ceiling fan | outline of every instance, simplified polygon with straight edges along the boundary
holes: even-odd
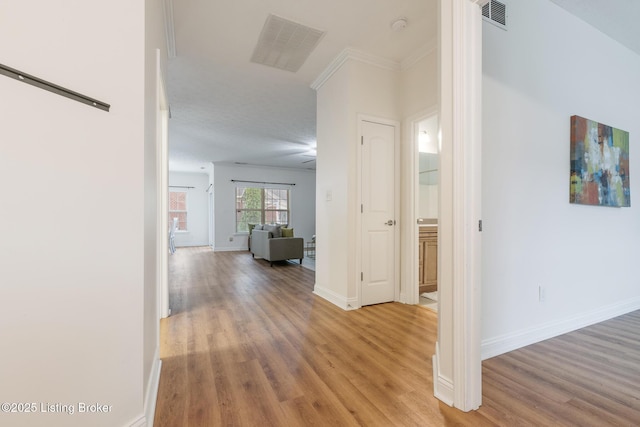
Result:
[[[285,148],[281,155],[287,156],[287,157],[291,156],[302,157],[307,157],[310,159],[300,162],[304,164],[316,161],[316,150],[315,143],[291,142],[288,147],[296,147],[294,148]]]
[[[307,155],[304,156],[314,157],[309,160],[303,161],[302,164],[313,162],[317,161],[316,160],[315,156]]]

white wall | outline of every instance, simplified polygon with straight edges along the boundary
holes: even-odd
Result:
[[[187,194],[187,231],[183,232],[182,231],[176,232],[175,239],[175,243],[177,247],[197,246],[205,246],[209,245],[209,203],[207,190],[209,186],[209,175],[204,173],[169,172],[169,190],[180,191],[185,191]],[[190,189],[176,188],[171,188],[171,186],[195,187]]]
[[[438,61],[437,46],[431,44],[423,49],[424,51],[417,61],[410,63],[403,63],[403,68],[401,74],[400,87],[401,93],[400,104],[403,120],[438,105]]]
[[[423,141],[425,152],[418,153],[419,173],[419,211],[418,216],[421,218],[438,218],[438,192],[439,172],[438,116],[435,115],[419,123],[420,132],[424,131],[429,139]],[[422,133],[418,137],[420,138],[424,137]]]
[[[145,242],[145,181],[154,177],[145,177],[145,3],[122,0],[100,3],[77,0],[50,2],[28,0],[0,3],[0,16],[8,17],[0,27],[0,47],[2,63],[112,104],[107,113],[0,75],[2,126],[0,130],[0,179],[3,184],[0,298],[4,303],[0,312],[2,352],[0,368],[0,402],[44,402],[70,404],[99,402],[111,406],[111,412],[96,414],[0,414],[0,424],[16,426],[123,426],[142,420],[146,371],[145,334],[154,332],[143,325],[146,263],[153,261],[144,253],[155,244]]]
[[[316,230],[315,201],[316,192],[315,187],[315,171],[264,167],[218,163],[214,163],[214,208],[215,240],[214,251],[229,251],[248,250],[247,233],[236,233],[235,229],[236,225],[235,195],[237,185],[230,180],[239,180],[296,184],[290,187],[290,221],[289,226],[294,228],[294,236],[303,237],[305,242],[310,241]]]
[[[315,291],[343,308],[347,308],[347,282],[348,254],[353,252],[353,247],[348,247],[349,230],[354,227],[349,222],[349,170],[355,166],[350,164],[356,161],[352,157],[348,138],[350,117],[349,110],[349,75],[347,67],[341,67],[331,77],[317,92],[317,158],[316,179],[317,183],[316,206],[316,227],[317,235],[316,250]]]
[[[640,215],[637,204],[621,209],[569,204],[569,156],[570,116],[576,114],[630,132],[631,144],[630,161],[632,172],[640,163],[640,152],[634,144],[639,135],[640,57],[547,0],[526,2],[509,1],[509,28],[506,32],[485,22],[483,30],[483,223],[483,356],[487,357],[640,307],[640,264],[636,261],[640,248]],[[631,172],[632,199],[640,188],[640,183]],[[539,303],[538,286],[544,286],[547,301]]]
[[[399,98],[399,72],[349,59],[317,90],[317,145],[318,149],[317,166],[318,192],[317,203],[317,224],[316,279],[315,292],[345,309],[357,302],[356,260],[357,244],[356,215],[359,210],[356,185],[357,179],[358,115],[362,114],[399,121],[400,117]],[[327,200],[327,193],[331,193],[331,200]]]
[[[438,188],[437,184],[432,185],[419,185],[419,218],[438,218]]]
[[[401,210],[400,214],[401,256],[405,254],[401,264],[401,288],[410,287],[412,266],[417,266],[417,252],[414,263],[408,262],[407,254],[413,255],[417,242],[409,227],[413,227],[414,197],[417,184],[417,169],[406,166],[414,159],[409,155],[415,149],[407,123],[415,116],[429,111],[433,113],[437,102],[437,51],[425,47],[423,55],[395,70],[362,62],[355,57],[349,59],[336,69],[327,80],[321,83],[317,89],[317,173],[318,191],[316,204],[318,239],[316,251],[316,293],[344,308],[350,308],[356,305],[358,280],[355,268],[357,264],[356,217],[359,209],[357,197],[357,178],[358,114],[405,122],[401,129]]]

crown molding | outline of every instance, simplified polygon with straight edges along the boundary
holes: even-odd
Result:
[[[173,0],[164,0],[163,3],[164,18],[165,28],[165,35],[167,46],[167,58],[176,58],[175,35],[174,25],[173,8]]]
[[[421,60],[428,55],[433,53],[437,51],[437,41],[434,39],[428,43],[419,48],[406,58],[400,63],[401,70],[404,71],[414,66]]]
[[[338,71],[348,60],[352,60],[393,71],[401,71],[400,63],[392,60],[374,55],[348,47],[343,50],[328,66],[311,84],[310,87],[316,91],[322,87],[336,71]]]

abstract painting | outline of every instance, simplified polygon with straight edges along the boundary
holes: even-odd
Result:
[[[571,116],[571,124],[570,157],[571,161],[570,172],[570,203],[592,205],[619,207],[630,207],[629,166],[629,133],[597,122],[577,116]]]

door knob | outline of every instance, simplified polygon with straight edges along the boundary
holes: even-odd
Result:
[[[385,224],[389,226],[393,226],[395,223],[396,222],[392,220],[388,220]]]

